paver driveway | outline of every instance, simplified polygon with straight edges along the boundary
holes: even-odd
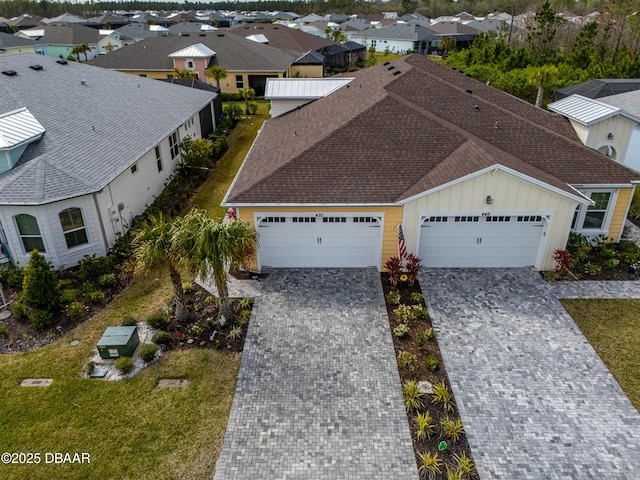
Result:
[[[524,269],[445,270],[434,269],[421,272],[419,279],[424,293],[480,478],[484,480],[503,479],[640,479],[640,415],[631,404],[605,366],[537,272]]]
[[[307,270],[274,270],[261,284],[261,296],[256,301],[246,341],[234,399],[222,451],[216,467],[215,480],[241,479],[262,480],[278,479],[367,480],[418,479],[417,470],[400,385],[379,275],[375,269],[341,270]]]

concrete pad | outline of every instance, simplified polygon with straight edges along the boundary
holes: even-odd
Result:
[[[185,379],[161,379],[158,383],[158,387],[160,388],[181,387],[185,387],[189,384],[189,380]]]
[[[5,320],[9,319],[12,315],[12,312],[8,310],[3,310],[5,311],[0,311],[0,320]]]
[[[35,379],[31,378],[33,379],[25,379],[21,382],[20,386],[25,387],[33,386],[44,387],[49,386],[53,381],[53,379]]]

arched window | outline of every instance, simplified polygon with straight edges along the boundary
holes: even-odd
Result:
[[[60,212],[59,216],[61,224],[65,237],[68,249],[83,244],[88,243],[88,240],[84,224],[81,210],[78,208],[69,208]]]
[[[26,254],[35,249],[41,252],[45,252],[44,244],[41,235],[36,217],[26,214],[19,214],[14,217],[24,248]]]

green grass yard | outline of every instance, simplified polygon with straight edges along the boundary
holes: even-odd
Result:
[[[239,356],[220,351],[199,349],[170,352],[131,379],[110,382],[82,377],[82,373],[95,351],[96,344],[106,327],[118,324],[128,314],[142,319],[154,312],[171,298],[172,291],[167,275],[138,278],[105,309],[72,331],[61,340],[35,351],[0,356],[0,452],[40,453],[41,463],[28,465],[0,464],[0,478],[4,480],[41,479],[202,479],[211,477],[222,446],[240,362]],[[268,115],[268,106],[263,102],[258,115],[242,119],[229,138],[229,149],[219,163],[216,171],[193,198],[192,204],[208,210],[217,219],[225,213],[218,206],[260,127]],[[46,453],[90,453],[90,463],[58,465],[46,462]],[[187,378],[190,382],[186,388],[156,388],[160,378]],[[53,378],[53,383],[47,387],[19,387],[23,378]],[[69,345],[71,340],[80,340],[77,346]]]
[[[605,363],[635,407],[640,411],[640,376],[637,369],[640,364],[640,300],[572,300],[561,301],[566,309],[591,344]]]

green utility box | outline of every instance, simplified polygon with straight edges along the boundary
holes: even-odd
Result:
[[[121,356],[125,356],[132,357],[139,343],[139,338],[136,326],[118,326],[114,327],[108,327],[97,344],[97,348],[101,358],[106,359],[110,359],[117,358]]]

